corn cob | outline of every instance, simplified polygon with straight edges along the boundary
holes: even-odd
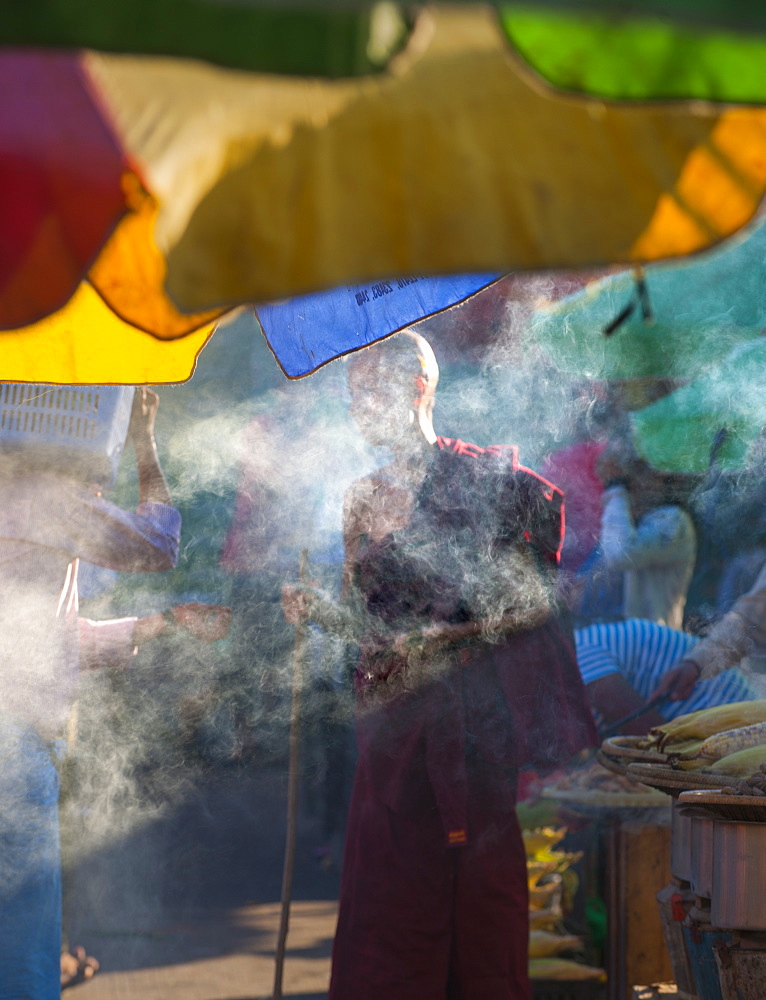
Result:
[[[766,760],[766,744],[741,750],[722,758],[705,768],[705,772],[733,777],[748,777],[758,772],[760,767]]]
[[[724,731],[766,721],[766,700],[756,700],[729,704],[702,710],[679,717],[651,730],[650,735],[657,738],[659,749],[663,750],[668,746],[684,740],[695,739],[704,740],[711,736]]]
[[[555,956],[564,951],[575,951],[581,949],[583,945],[582,938],[571,935],[561,935],[543,930],[531,930],[529,941],[529,958],[543,958]]]
[[[701,746],[704,741],[700,739],[690,739],[672,743],[667,746],[666,751],[669,755],[677,755],[682,756],[688,754],[692,754]]]
[[[691,760],[699,758],[704,758],[708,760],[719,760],[736,752],[766,743],[766,721],[724,731],[707,738],[694,750],[688,750],[680,755],[680,760]]]

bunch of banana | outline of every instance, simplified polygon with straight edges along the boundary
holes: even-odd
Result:
[[[733,703],[702,710],[678,717],[650,730],[649,739],[658,750],[664,752],[681,753],[696,749],[695,743],[705,741],[710,737],[726,731],[766,722],[766,699]]]
[[[553,957],[547,958],[534,958],[529,961],[529,974],[531,979],[564,980],[595,980],[599,982],[606,982],[606,974],[603,969],[587,966],[570,960]]]
[[[529,910],[529,923],[531,929],[540,930],[547,930],[553,932],[555,928],[560,926],[562,918],[561,908],[558,906],[538,910],[532,909]]]
[[[567,827],[556,828],[548,826],[532,830],[524,829],[522,833],[526,856],[532,858],[539,853],[554,848],[563,838],[567,832]]]
[[[573,935],[553,933],[549,931],[532,929],[530,933],[529,946],[529,958],[543,958],[552,957],[566,951],[576,951],[582,949],[583,943],[581,938]]]
[[[529,887],[529,904],[532,909],[542,909],[553,904],[556,897],[561,895],[562,879],[560,875],[554,875],[553,880],[540,884],[536,884]]]

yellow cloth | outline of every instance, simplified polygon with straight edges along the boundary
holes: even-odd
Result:
[[[408,45],[386,73],[361,79],[330,81],[236,73],[189,61],[90,54],[86,64],[112,113],[117,129],[160,205],[155,237],[168,265],[167,289],[181,310],[194,311],[277,298],[385,276],[581,266],[686,254],[706,247],[740,228],[754,213],[766,187],[766,110],[721,110],[699,102],[616,104],[558,94],[539,82],[512,54],[491,7],[437,4],[422,11]]]
[[[5,381],[29,381],[73,384],[82,383],[104,384],[108,383],[131,384],[174,382],[184,381],[192,375],[197,356],[213,332],[213,323],[179,340],[163,342],[120,320],[87,282],[83,282],[69,303],[62,309],[43,320],[20,330],[0,332],[0,380]]]
[[[492,8],[476,4],[438,4],[422,10],[405,50],[384,74],[351,80],[315,80],[233,72],[189,60],[86,53],[83,62],[148,192],[126,192],[127,213],[94,265],[88,279],[116,314],[111,316],[86,283],[60,312],[31,327],[5,333],[0,378],[35,381],[162,382],[187,377],[216,317],[230,307],[363,281],[409,275],[574,267],[684,255],[704,249],[741,228],[754,214],[766,188],[766,111],[756,108],[718,108],[699,102],[620,104],[557,94],[531,74],[511,52]],[[141,330],[173,342],[160,344]]]

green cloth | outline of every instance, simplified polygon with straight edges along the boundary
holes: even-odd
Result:
[[[366,74],[382,68],[407,37],[407,20],[396,3],[371,0],[100,0],[20,0],[5,5],[0,26],[0,43],[4,46],[39,46],[199,58],[236,69],[313,76],[339,77]],[[555,86],[605,97],[635,99],[682,97],[763,102],[766,85],[761,69],[766,51],[766,6],[757,0],[538,0],[524,4],[505,4],[497,0],[500,17],[511,43],[527,62]],[[414,11],[423,4],[414,2],[407,9]]]
[[[723,361],[734,347],[758,337],[766,326],[766,225],[759,223],[717,249],[679,263],[651,265],[644,270],[651,316],[644,319],[633,271],[623,272],[593,283],[575,294],[535,311],[525,331],[526,343],[542,346],[562,371],[577,377],[604,378],[638,378],[655,377],[694,378],[718,362]],[[604,333],[626,307],[633,306],[632,314],[609,336]]]
[[[510,41],[525,61],[555,87],[610,99],[650,100],[683,98],[760,103],[766,102],[766,7],[751,10],[756,31],[750,35],[716,27],[690,25],[671,20],[634,13],[602,14],[579,10],[549,10],[536,5],[501,5],[501,21]],[[668,2],[663,5],[668,15],[682,14],[681,5]]]
[[[726,437],[717,455],[718,464],[725,469],[744,467],[747,450],[766,426],[766,340],[762,336],[758,341],[735,349],[722,364],[698,379],[634,414],[632,418],[634,439],[639,453],[656,468],[670,472],[689,473],[704,473],[710,465],[711,450],[719,431],[726,431]]]
[[[396,6],[389,13],[382,41],[368,10],[363,7],[307,4],[303,7],[220,0],[25,0],[5,5],[0,23],[0,43],[4,46],[30,46],[95,49],[104,51],[199,58],[235,69],[311,76],[342,77],[369,73],[381,67],[402,40],[402,31],[397,31]]]

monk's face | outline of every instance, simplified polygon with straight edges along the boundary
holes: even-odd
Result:
[[[387,366],[382,352],[368,355],[366,351],[352,359],[349,366],[348,381],[351,398],[350,411],[364,438],[373,446],[394,445],[411,432],[414,423],[419,391],[416,372],[410,373],[398,366]]]

